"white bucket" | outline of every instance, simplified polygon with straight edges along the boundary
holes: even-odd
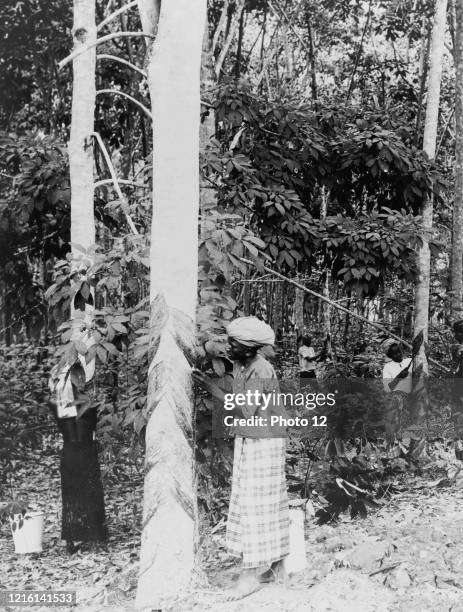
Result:
[[[23,518],[21,514],[14,514],[12,519],[10,516],[10,526],[13,538],[16,553],[24,554],[42,551],[42,540],[44,521],[44,517],[43,512],[27,512]]]

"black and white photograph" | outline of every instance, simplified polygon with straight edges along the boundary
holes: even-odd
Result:
[[[0,0],[0,610],[15,611],[143,612],[463,612],[463,0]]]

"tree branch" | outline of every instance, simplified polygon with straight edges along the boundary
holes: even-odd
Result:
[[[100,30],[114,19],[137,4],[137,0],[132,0],[115,11],[103,20],[96,28],[97,32],[101,31]]]
[[[229,5],[229,0],[225,0],[219,20],[217,27],[213,35],[211,51],[213,55],[217,46],[219,37],[223,30],[227,16]]]
[[[274,0],[277,7],[278,7],[278,12],[275,8],[270,0],[269,1],[269,6],[277,18],[283,16],[291,30],[301,43],[303,47],[308,54],[311,52],[309,48],[301,36],[297,31],[294,26],[291,19],[288,16],[284,8],[280,4],[279,0]]]
[[[266,266],[259,266],[252,261],[242,257],[238,257],[241,261],[258,269],[262,269],[271,274],[291,284],[309,294],[329,304],[335,308],[349,315],[386,334],[412,350],[412,344],[404,340],[381,325],[371,321],[361,315],[347,309],[336,302],[308,288],[296,281],[287,277],[280,273]],[[443,371],[449,373],[450,370],[433,359],[429,359],[429,362],[432,363]]]
[[[144,105],[128,94],[122,91],[110,89],[102,89],[96,91],[96,95],[107,93],[113,94],[115,95],[119,95],[128,99],[136,105],[152,120],[153,118],[151,113]]]
[[[346,98],[346,102],[349,100],[353,87],[355,75],[357,70],[360,58],[363,50],[363,46],[364,40],[368,27],[370,23],[370,19],[372,10],[372,0],[370,0],[369,5],[367,17],[365,23],[360,42],[355,61],[351,76],[347,93]]]
[[[126,65],[136,71],[140,74],[145,78],[147,77],[146,72],[145,72],[137,66],[126,60],[117,56],[108,54],[98,54],[96,57],[97,61],[99,59],[109,59],[120,63]]]
[[[109,154],[99,133],[93,132],[91,135],[95,138],[99,146],[107,165],[109,171],[111,176],[111,180],[118,195],[122,202],[128,206],[128,202],[122,192],[117,178],[116,173],[110,158]],[[126,218],[128,224],[133,234],[139,235],[139,233],[135,226],[131,217],[128,212],[124,211]]]
[[[281,24],[283,19],[283,15],[279,15],[279,20],[270,38],[268,46],[266,52],[265,56],[262,61],[261,71],[257,79],[256,85],[257,89],[266,75],[268,66],[272,60],[277,49],[275,45],[273,45],[275,38],[276,33]],[[270,92],[270,86],[269,89]]]
[[[210,103],[203,100],[200,101],[201,105],[202,105],[209,108],[213,108],[214,110],[215,106],[212,104],[210,104]]]
[[[153,39],[154,37],[148,34],[140,32],[115,32],[99,38],[93,44],[82,47],[74,51],[58,63],[58,69],[60,70],[66,65],[77,57],[85,52],[91,48],[98,45],[120,37],[136,37],[141,36]]]
[[[447,132],[451,133],[451,131],[449,128],[451,119],[452,119],[454,112],[455,108],[452,108],[452,109],[448,115],[439,143],[437,147],[436,152],[435,159],[437,159],[444,141],[445,136]]]
[[[134,188],[151,189],[148,185],[137,183],[133,181],[122,179],[118,179],[118,183],[121,184],[136,187]],[[94,183],[94,188],[98,188],[105,185],[114,183],[112,178],[110,179],[103,179],[98,181]]]

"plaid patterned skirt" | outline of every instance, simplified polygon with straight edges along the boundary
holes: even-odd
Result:
[[[286,438],[266,438],[258,439],[235,437],[232,488],[227,525],[226,541],[228,550],[232,555],[241,556],[243,568],[256,568],[269,565],[289,554],[289,511],[285,475]]]

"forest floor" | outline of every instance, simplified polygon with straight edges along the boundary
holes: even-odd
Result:
[[[201,547],[201,568],[194,590],[184,594],[172,608],[172,612],[205,611],[236,612],[240,611],[343,612],[420,612],[463,611],[463,487],[456,485],[440,488],[429,478],[412,478],[402,490],[365,519],[342,518],[336,525],[317,526],[311,519],[306,522],[306,543],[308,568],[292,576],[287,587],[271,585],[238,602],[225,603],[222,590],[231,585],[238,569],[225,550],[223,527],[205,535]],[[59,461],[56,451],[32,454],[15,469],[16,494],[36,502],[37,507],[46,511],[43,553],[15,555],[8,525],[2,525],[0,533],[0,589],[77,590],[78,610],[89,612],[122,612],[134,610],[140,537],[141,481],[135,477],[107,487],[105,492],[110,536],[106,549],[82,551],[69,555],[59,537],[60,515]],[[31,609],[14,607],[10,610]]]

